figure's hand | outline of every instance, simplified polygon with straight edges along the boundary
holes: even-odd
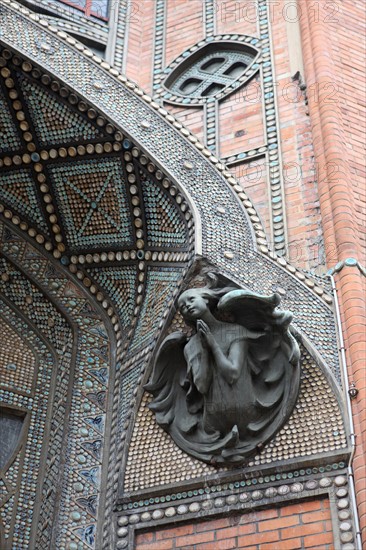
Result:
[[[214,345],[215,341],[210,329],[206,323],[202,320],[198,320],[197,323],[197,330],[199,335],[201,339],[201,341],[204,347],[211,347]]]

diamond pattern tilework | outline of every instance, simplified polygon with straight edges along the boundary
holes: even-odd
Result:
[[[21,148],[21,143],[14,124],[10,113],[1,89],[0,90],[0,153],[4,152],[11,151],[15,148]]]
[[[130,219],[130,213],[121,162],[116,158],[103,159],[98,160],[94,159],[72,163],[68,162],[64,165],[55,164],[48,167],[53,183],[59,209],[63,215],[67,241],[71,247],[78,248],[82,246],[89,248],[96,248],[102,246],[111,246],[126,247],[133,246],[132,226]]]
[[[131,324],[135,305],[136,281],[136,266],[125,266],[113,268],[115,267],[89,269],[88,271],[94,279],[107,293],[116,305],[122,326],[126,327]]]
[[[148,178],[143,176],[141,179],[142,192],[143,194],[147,228],[147,236],[148,246],[161,247],[177,247],[184,246],[187,240],[186,229],[182,216],[175,205],[167,194],[160,188],[158,184]]]
[[[40,203],[36,193],[35,185],[30,170],[22,169],[24,170],[6,172],[2,171],[0,175],[0,199],[12,209],[16,210],[20,215],[25,216],[38,226],[40,230],[48,235],[48,230],[46,222],[43,218]]]
[[[58,98],[54,98],[50,93],[34,82],[32,82],[25,77],[20,76],[19,79],[21,86],[36,132],[39,142],[41,146],[47,146],[61,144],[66,141],[87,140],[96,139],[102,135],[87,121],[81,116],[73,111]]]

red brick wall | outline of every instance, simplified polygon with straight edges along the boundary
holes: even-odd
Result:
[[[366,174],[364,148],[366,127],[365,70],[366,60],[364,38],[366,15],[364,0],[345,0],[337,3],[337,10],[329,19],[329,28],[332,35],[332,55],[336,69],[335,74],[335,97],[339,103],[343,126],[342,130],[346,143],[347,160],[350,176],[351,189],[353,193],[353,215],[356,226],[356,236],[359,242],[358,260],[365,265],[366,261],[366,189],[365,182]],[[366,289],[366,282],[356,268],[348,268],[342,272],[337,283],[342,290],[340,298],[343,325],[349,327],[345,334],[345,339],[350,376],[350,381],[355,383],[359,393],[358,398],[352,402],[357,436],[357,449],[354,465],[359,513],[364,544],[366,545],[366,469],[365,465],[366,447],[366,307],[365,303]],[[344,240],[348,239],[349,235],[344,235]]]
[[[204,3],[200,0],[189,0],[188,2],[184,0],[168,0],[166,3],[167,14],[166,35],[166,44],[165,57],[166,65],[168,65],[186,49],[204,38],[204,28],[203,23],[204,19],[203,10]]]
[[[192,524],[164,528],[139,534],[136,538],[136,550],[167,550],[174,549],[197,550],[228,550],[232,549],[261,550],[287,550],[306,549],[329,550],[334,549],[329,501],[324,499],[300,503],[279,508],[255,512],[214,520],[202,521]]]
[[[133,7],[131,14],[128,18],[128,34],[127,51],[125,72],[128,77],[135,82],[146,91],[151,92],[152,88],[153,43],[154,41],[155,15],[155,0],[145,0],[142,2],[136,3],[132,2]]]
[[[239,182],[243,189],[248,195],[255,206],[267,235],[270,236],[271,232],[268,205],[270,199],[269,198],[267,178],[267,162],[265,158],[260,158],[250,162],[237,164],[231,168],[231,171]]]
[[[296,266],[312,269],[318,268],[319,274],[323,271],[317,266],[324,265],[324,259],[322,247],[322,231],[319,202],[316,165],[314,157],[314,147],[309,117],[304,95],[299,86],[299,82],[293,80],[295,70],[290,63],[289,51],[296,48],[290,33],[296,33],[299,29],[296,22],[296,12],[284,8],[295,3],[273,2],[270,6],[270,15],[272,23],[272,38],[274,59],[282,157],[288,240],[288,258]],[[298,64],[297,69],[301,68]]]
[[[233,34],[237,33],[241,34],[256,35],[258,30],[258,16],[256,7],[254,2],[250,2],[241,0],[215,0],[216,20],[217,34],[223,34],[228,33]]]
[[[343,121],[343,129],[346,139],[347,159],[352,177],[352,187],[357,215],[358,235],[361,241],[361,248],[364,252],[363,261],[365,261],[366,241],[366,191],[365,182],[366,174],[364,148],[366,126],[365,73],[365,48],[364,37],[366,21],[365,4],[363,0],[342,0],[334,3],[333,12],[328,12],[328,27],[331,34],[332,55],[336,69],[334,87],[330,89],[334,101],[339,102]]]
[[[262,100],[262,96],[259,77],[251,82],[244,88],[240,89],[229,97],[219,105],[219,126],[220,144],[219,149],[221,157],[225,157],[245,151],[261,147],[265,144],[263,117]]]
[[[364,238],[365,230],[364,158],[360,150],[360,133],[365,122],[365,100],[361,97],[364,84],[364,77],[361,70],[365,63],[365,50],[362,41],[365,13],[363,0],[348,0],[332,2],[332,11],[325,0],[317,3],[318,10],[314,18],[313,4],[307,0],[299,0],[304,14],[301,20],[302,41],[307,83],[316,92],[309,95],[309,107],[315,153],[318,166],[319,194],[325,245],[329,265],[333,267],[336,262],[352,257],[364,264],[365,260]],[[360,394],[352,403],[357,445],[354,462],[357,501],[363,539],[366,543],[366,469],[365,464],[366,412],[366,326],[365,279],[356,267],[345,267],[335,278],[338,294],[350,382],[354,382]]]

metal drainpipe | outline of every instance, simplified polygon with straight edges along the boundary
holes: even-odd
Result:
[[[350,495],[354,512],[354,519],[353,517],[356,533],[356,550],[362,550],[362,541],[358,515],[357,506],[355,487],[354,476],[352,464],[356,448],[356,436],[354,432],[354,424],[349,389],[350,391],[344,342],[341,326],[340,312],[336,286],[334,278],[331,274],[327,274],[331,281],[336,317],[336,323],[340,346],[339,349],[341,357],[341,366],[345,388],[347,412],[349,421],[351,448],[351,453],[347,469],[349,478]]]

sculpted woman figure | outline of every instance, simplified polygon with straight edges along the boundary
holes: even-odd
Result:
[[[242,463],[249,456],[258,452],[268,440],[272,438],[288,418],[296,402],[299,384],[299,350],[296,342],[289,330],[292,315],[275,309],[279,302],[279,295],[264,296],[244,290],[205,287],[187,290],[179,297],[178,307],[186,323],[195,329],[194,333],[189,339],[184,333],[173,333],[163,341],[157,353],[151,380],[145,388],[155,396],[149,407],[156,413],[157,422],[169,433],[177,444],[188,453],[206,462],[232,464]],[[230,315],[230,321],[224,319]]]

